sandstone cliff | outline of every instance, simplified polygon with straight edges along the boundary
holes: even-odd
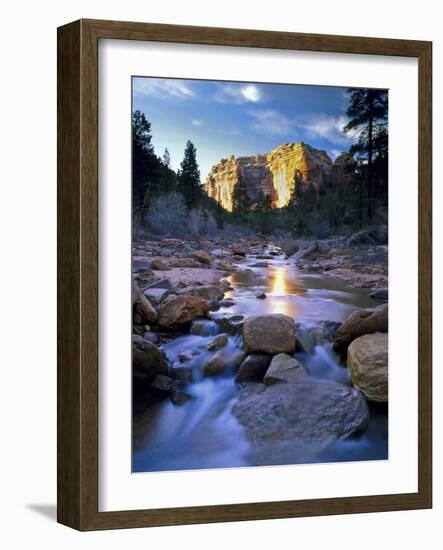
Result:
[[[316,189],[320,189],[333,176],[334,180],[340,178],[341,166],[333,164],[326,152],[314,148],[302,142],[285,144],[264,155],[236,158],[232,156],[221,160],[217,165],[213,166],[205,182],[205,189],[208,195],[216,200],[227,210],[232,211],[232,192],[237,182],[239,174],[243,177],[250,198],[252,202],[256,201],[261,190],[272,198],[272,206],[279,208],[287,205],[294,190],[295,183],[304,186],[309,183],[313,184]]]

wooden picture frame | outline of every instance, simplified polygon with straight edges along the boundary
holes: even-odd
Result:
[[[432,431],[431,314],[432,222],[431,218],[432,120],[431,96],[432,46],[430,42],[402,40],[185,26],[92,20],[80,20],[58,28],[58,522],[80,530],[92,530],[310,516],[428,508],[432,507]],[[414,493],[225,505],[110,512],[98,512],[98,170],[98,43],[100,39],[131,40],[345,53],[418,58],[419,112],[419,165],[418,169],[419,201],[419,319],[418,434],[418,492]]]

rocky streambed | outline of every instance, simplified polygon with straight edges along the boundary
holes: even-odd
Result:
[[[278,244],[261,239],[249,241],[238,238],[234,242],[221,239],[187,243],[178,239],[146,240],[135,243],[133,258],[134,285],[133,290],[133,471],[149,471],[358,460],[386,459],[388,450],[387,415],[387,332],[388,328],[386,247],[373,242],[353,243],[338,240],[301,242],[289,259]],[[340,278],[338,269],[346,270],[348,276]]]

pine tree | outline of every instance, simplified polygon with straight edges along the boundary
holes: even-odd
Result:
[[[171,158],[170,159],[170,154],[167,148],[165,148],[162,161],[163,165],[167,168],[170,168]]]
[[[178,189],[183,195],[188,208],[192,208],[198,204],[200,200],[202,192],[201,187],[199,167],[196,158],[196,149],[193,143],[188,140],[184,153],[184,157],[181,163],[180,170],[178,174]]]
[[[248,214],[250,206],[250,200],[247,191],[246,185],[243,178],[239,172],[237,182],[234,187],[232,194],[232,211],[235,217],[236,221],[245,222],[247,221]]]
[[[146,198],[148,194],[153,192],[157,189],[160,179],[160,163],[154,152],[154,148],[152,143],[151,128],[150,122],[146,119],[145,114],[139,111],[135,111],[132,116],[132,142],[133,152],[132,175],[133,197],[133,206],[134,218],[137,223],[143,220],[143,210],[146,205]]]
[[[357,155],[364,165],[364,176],[367,187],[367,198],[368,216],[372,222],[374,215],[377,196],[377,191],[387,194],[387,189],[380,189],[380,176],[385,177],[384,167],[379,166],[383,173],[378,174],[374,162],[377,156],[376,145],[377,135],[381,135],[387,131],[388,103],[388,92],[384,90],[350,88],[348,92],[350,103],[346,112],[350,119],[343,129],[346,132],[354,131],[358,141],[351,147],[351,152]]]
[[[254,218],[256,227],[259,231],[265,234],[269,232],[271,228],[272,224],[272,200],[270,196],[265,194],[262,189],[260,190],[254,214]]]

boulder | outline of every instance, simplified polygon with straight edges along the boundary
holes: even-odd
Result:
[[[243,361],[246,355],[244,351],[237,348],[233,349],[228,349],[225,347],[218,351],[209,359],[204,368],[204,376],[215,376],[229,373],[239,367]]]
[[[171,267],[176,268],[200,268],[202,264],[198,261],[192,258],[180,258],[175,260],[171,263]]]
[[[319,250],[318,242],[316,241],[312,243],[307,245],[295,254],[295,258],[296,260],[307,259],[318,252]]]
[[[146,289],[162,289],[173,290],[173,286],[171,282],[168,278],[161,278],[154,281],[147,285]]]
[[[294,321],[291,317],[281,314],[271,314],[267,315],[258,315],[247,318],[243,327],[243,338],[245,350],[249,353],[266,353],[274,355],[280,353],[294,353],[295,349],[295,325]]]
[[[209,310],[209,304],[206,299],[196,296],[174,296],[160,306],[158,314],[158,323],[164,327],[170,327],[171,325],[187,323],[199,317],[206,315]]]
[[[199,296],[209,301],[212,300],[219,300],[223,298],[224,292],[216,285],[196,285],[194,286],[187,286],[183,288],[178,291],[178,295],[182,295]]]
[[[133,376],[133,383],[134,393],[138,393],[151,384],[158,374],[167,375],[167,364],[165,356],[157,346],[140,336],[133,336],[132,354]]]
[[[146,298],[152,302],[156,304],[160,304],[170,293],[171,291],[167,289],[159,288],[147,288],[149,289],[145,289],[144,293],[143,293]]]
[[[157,319],[157,312],[147,298],[143,294],[138,287],[137,282],[133,280],[132,283],[132,295],[133,315],[138,316],[141,322],[135,324],[141,324],[145,321],[151,322],[155,322]]]
[[[263,291],[259,292],[254,296],[258,299],[265,299],[267,298],[267,294]]]
[[[158,391],[163,393],[168,394],[175,390],[177,385],[176,381],[169,377],[165,375],[157,375],[151,385],[151,388]]]
[[[244,324],[244,316],[239,314],[219,318],[217,321],[221,331],[230,335],[234,335],[241,331]]]
[[[192,367],[183,365],[179,363],[178,364],[174,364],[171,368],[169,372],[170,376],[175,380],[181,385],[187,385],[191,383],[193,375]]]
[[[363,393],[369,401],[382,402],[388,402],[388,333],[375,333],[361,336],[352,341],[347,352],[347,365],[350,372],[353,385]]]
[[[269,385],[280,382],[285,383],[292,383],[298,380],[299,378],[308,374],[305,368],[294,358],[284,353],[279,354],[274,356],[264,376],[263,381],[266,385]]]
[[[388,288],[379,288],[370,294],[370,297],[376,300],[388,301]]]
[[[353,312],[339,328],[336,333],[333,346],[333,350],[343,356],[351,342],[356,338],[365,334],[369,334],[377,332],[388,332],[388,304],[383,304],[373,309],[364,309]]]
[[[217,336],[207,345],[207,349],[210,351],[216,351],[224,347],[228,344],[229,339],[227,334],[221,334]]]
[[[267,386],[258,383],[245,385],[239,393],[237,402],[233,407],[232,412],[244,429],[254,448],[266,448],[268,453],[285,447],[291,452],[298,444],[303,443],[315,446],[317,450],[325,447],[333,441],[349,437],[364,431],[368,425],[369,413],[365,398],[358,390],[341,384],[317,381],[306,377],[302,377],[294,384],[274,384]]]
[[[232,252],[236,255],[239,256],[243,257],[246,255],[247,249],[245,245],[239,243],[237,244],[233,244],[231,247]]]
[[[272,357],[271,355],[263,354],[252,354],[247,356],[240,366],[235,379],[237,383],[253,382],[262,381],[265,374],[270,364]]]
[[[169,265],[165,260],[159,259],[153,259],[151,263],[151,269],[158,271],[164,271],[169,269]]]
[[[202,250],[198,250],[193,253],[195,259],[199,262],[203,264],[209,265],[211,262],[211,255],[207,252]]]
[[[174,390],[171,394],[170,398],[172,403],[177,406],[180,406],[192,399],[192,395],[186,392],[179,390]]]

